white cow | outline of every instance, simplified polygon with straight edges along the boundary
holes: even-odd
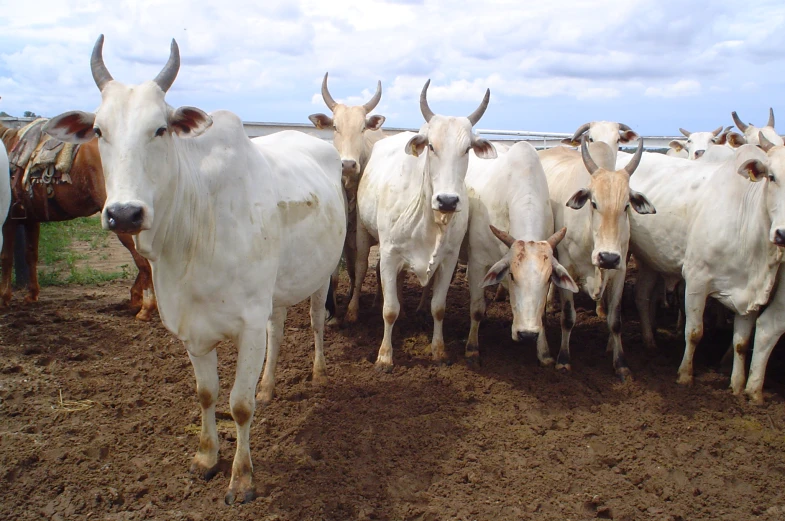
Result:
[[[8,215],[10,209],[12,198],[10,182],[0,182],[0,220],[4,223]],[[10,180],[10,168],[8,155],[4,144],[0,140],[0,175],[7,176]],[[0,233],[0,249],[2,249],[3,242],[2,233]]]
[[[685,353],[679,369],[678,383],[689,384],[693,382],[693,354],[703,334],[703,316],[707,297],[711,296],[735,313],[733,344],[735,354],[731,385],[735,394],[744,388],[744,357],[759,308],[768,302],[782,257],[781,245],[785,245],[785,196],[775,179],[785,175],[784,163],[774,163],[785,158],[785,149],[778,147],[767,155],[757,146],[743,145],[730,160],[718,163],[694,162],[653,155],[645,157],[631,183],[635,189],[644,190],[658,209],[657,216],[645,218],[633,217],[630,247],[638,262],[639,270],[636,285],[636,297],[645,343],[653,345],[654,339],[648,319],[651,301],[648,297],[659,273],[672,285],[682,277],[685,282]]]
[[[784,143],[782,137],[778,135],[774,127],[775,123],[773,108],[770,108],[768,121],[766,126],[759,128],[751,124],[744,124],[735,111],[731,114],[734,122],[738,129],[743,133],[744,139],[740,140],[737,134],[730,134],[728,138],[732,146],[737,147],[743,144],[758,145],[760,144],[759,134],[763,134],[769,142],[776,146],[782,146]]]
[[[59,139],[79,142],[98,137],[108,196],[102,214],[103,228],[135,234],[138,251],[151,261],[161,320],[167,328],[183,341],[195,371],[202,421],[201,439],[191,469],[208,479],[217,472],[219,445],[214,412],[219,392],[216,344],[231,339],[238,349],[236,372],[229,402],[237,431],[237,445],[229,487],[225,499],[228,504],[253,500],[252,466],[248,436],[255,408],[254,393],[270,341],[271,369],[283,334],[286,308],[310,296],[312,324],[316,344],[315,377],[323,379],[324,363],[322,352],[324,309],[329,277],[340,256],[346,230],[340,159],[333,146],[299,132],[286,132],[251,143],[238,116],[222,110],[209,115],[194,107],[171,108],[164,99],[179,70],[179,51],[173,39],[169,63],[154,80],[130,87],[112,79],[102,60],[103,34],[95,45],[91,63],[93,76],[103,99],[96,113],[69,112],[51,120],[45,130]],[[273,377],[267,369],[260,394],[271,394]]]
[[[635,140],[639,138],[638,134],[631,129],[628,125],[621,123],[605,121],[596,121],[581,125],[575,132],[572,137],[563,139],[561,143],[576,147],[580,146],[581,139],[585,134],[589,143],[596,142],[601,142],[605,143],[610,147],[613,161],[615,162],[620,143],[625,144]]]
[[[674,140],[669,143],[669,149],[666,155],[678,157],[685,157],[692,160],[701,159],[707,151],[711,150],[717,145],[726,145],[728,133],[731,127],[725,129],[721,126],[710,132],[690,132],[682,128],[678,129],[687,139],[686,141]],[[678,155],[669,153],[674,150]],[[681,152],[687,153],[683,156]]]
[[[536,150],[527,142],[519,142],[493,160],[482,160],[471,154],[466,182],[470,205],[470,219],[467,237],[468,281],[471,298],[471,327],[466,347],[467,361],[477,360],[479,356],[479,325],[485,314],[486,305],[483,288],[488,285],[501,283],[509,289],[513,318],[511,336],[514,341],[525,341],[537,339],[537,356],[542,365],[553,365],[542,321],[550,281],[558,286],[573,292],[577,291],[577,286],[565,269],[554,257],[555,246],[563,239],[566,229],[553,234],[553,215],[549,198],[547,181]]]
[[[358,193],[357,260],[354,292],[347,313],[356,317],[359,306],[360,287],[367,271],[370,243],[372,239],[379,242],[379,269],[383,294],[384,336],[376,363],[377,370],[392,370],[392,329],[400,311],[396,282],[400,272],[407,267],[424,287],[434,276],[434,293],[431,303],[434,326],[431,348],[434,361],[445,361],[446,357],[442,330],[447,292],[467,227],[469,215],[469,203],[464,182],[471,149],[481,158],[496,158],[496,151],[491,143],[473,134],[472,129],[486,111],[490,94],[488,90],[479,108],[468,117],[449,117],[433,114],[427,103],[428,80],[423,88],[420,99],[420,108],[426,122],[417,133],[403,133],[378,141],[360,183]]]
[[[615,170],[612,151],[606,143],[596,141],[587,148],[585,136],[581,143],[580,153],[565,147],[557,147],[539,152],[547,180],[556,228],[567,227],[566,237],[558,246],[558,259],[579,286],[596,301],[602,300],[608,310],[607,321],[610,332],[608,350],[613,352],[613,362],[616,373],[623,379],[631,373],[624,358],[620,334],[621,328],[620,306],[626,271],[626,261],[628,248],[630,207],[640,214],[654,214],[655,210],[643,194],[630,189],[630,179],[640,160],[644,148],[640,139],[636,153],[625,167]],[[569,340],[576,316],[572,291],[560,289],[562,338],[560,351],[556,363],[557,369],[570,369]]]

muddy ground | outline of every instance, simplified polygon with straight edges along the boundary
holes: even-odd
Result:
[[[224,473],[205,483],[187,473],[198,439],[199,410],[191,367],[183,348],[158,322],[139,323],[127,308],[129,280],[92,287],[45,287],[38,303],[25,306],[17,294],[10,309],[0,313],[0,519],[324,520],[526,520],[624,519],[629,520],[785,520],[785,400],[782,349],[775,351],[766,385],[766,404],[758,408],[732,396],[718,362],[731,339],[727,330],[708,335],[697,353],[695,386],[685,389],[674,382],[683,347],[672,316],[666,316],[657,353],[643,351],[634,312],[626,312],[623,339],[635,381],[622,383],[614,376],[605,347],[607,334],[590,301],[579,300],[579,321],[572,335],[573,369],[568,375],[538,366],[534,347],[511,341],[509,304],[493,303],[481,329],[482,367],[468,367],[461,358],[468,329],[468,290],[461,270],[449,295],[445,331],[452,366],[436,367],[428,359],[431,318],[414,315],[420,291],[410,279],[405,294],[406,315],[396,326],[393,374],[377,374],[372,364],[382,336],[381,312],[371,307],[374,272],[369,270],[360,325],[326,333],[329,383],[320,388],[310,384],[312,342],[306,302],[289,312],[274,401],[254,416],[251,439],[257,499],[250,504],[228,507],[222,502],[230,478]],[[231,344],[219,346],[222,391],[219,401],[222,458],[230,461],[236,443],[227,402],[236,359]],[[558,351],[558,316],[547,317],[552,353]]]

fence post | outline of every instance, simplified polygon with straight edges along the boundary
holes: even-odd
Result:
[[[16,227],[14,246],[14,264],[15,282],[14,287],[17,289],[26,287],[29,282],[29,270],[26,261],[26,242],[25,225],[22,224]]]

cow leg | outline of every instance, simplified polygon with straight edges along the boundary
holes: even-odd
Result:
[[[558,295],[557,288],[554,284],[549,284],[549,287],[546,300],[546,313],[555,314],[559,310],[559,306],[556,300]]]
[[[371,236],[358,218],[357,225],[356,235],[357,255],[355,265],[355,273],[354,286],[345,317],[346,323],[357,323],[359,312],[359,302],[362,286],[368,267],[368,259],[370,250]]]
[[[40,287],[38,280],[37,264],[38,260],[38,251],[40,232],[40,223],[36,221],[28,221],[25,225],[26,247],[25,258],[29,272],[28,294],[25,298],[25,303],[37,302],[39,297]]]
[[[345,244],[344,249],[344,257],[346,264],[346,268],[350,282],[350,287],[347,299],[351,300],[355,288],[356,268],[356,263],[357,253],[356,246]]]
[[[326,316],[326,325],[333,327],[340,327],[340,321],[337,312],[337,290],[339,282],[340,268],[340,262],[335,268],[330,277],[330,281],[328,284],[328,291],[325,303],[325,309],[330,312]]]
[[[392,351],[392,333],[394,324],[398,317],[400,312],[400,303],[398,299],[397,286],[397,278],[399,271],[399,266],[394,264],[383,254],[379,259],[380,267],[380,277],[383,295],[383,306],[384,334],[381,346],[375,364],[375,368],[379,371],[386,372],[390,372],[393,366]]]
[[[654,297],[655,288],[658,277],[657,273],[647,268],[643,264],[639,264],[639,271],[636,277],[635,288],[635,301],[641,328],[643,344],[648,349],[656,349],[656,343],[654,337],[652,316],[654,311],[655,304]]]
[[[609,329],[609,333],[608,350],[612,350],[613,354],[613,366],[617,375],[623,380],[630,376],[630,371],[625,358],[622,345],[621,334],[621,302],[623,293],[626,270],[622,268],[614,272],[609,278],[605,293],[608,303],[608,309],[607,322]]]
[[[247,328],[242,333],[238,341],[238,352],[235,379],[230,395],[230,409],[236,425],[237,439],[237,446],[232,468],[230,484],[225,497],[225,503],[230,505],[238,501],[244,503],[254,500],[255,492],[252,481],[253,467],[251,457],[249,441],[249,434],[255,408],[254,392],[265,360],[267,337],[264,330]],[[277,311],[278,317],[283,316],[281,312]]]
[[[186,348],[193,367],[196,379],[196,388],[201,410],[201,430],[198,450],[192,461],[190,471],[207,480],[211,479],[217,472],[219,445],[215,416],[215,411],[219,390],[219,381],[217,367],[217,350],[213,349],[199,357],[190,352],[201,352],[186,343]]]
[[[324,334],[325,312],[324,302],[330,285],[326,284],[311,296],[310,309],[311,326],[314,336],[315,353],[314,357],[313,374],[312,384],[317,385],[321,385],[327,382],[326,365],[324,354]]]
[[[602,319],[606,319],[608,316],[605,308],[605,304],[604,299],[601,298],[601,299],[596,302],[595,311],[596,314],[598,318]]]
[[[558,352],[555,368],[559,370],[571,371],[570,354],[569,347],[571,331],[574,326],[576,318],[576,314],[573,299],[573,293],[568,290],[559,288],[559,296],[561,304],[561,344],[559,354]]]
[[[785,331],[785,320],[781,317],[785,316],[785,284],[779,276],[778,288],[775,294],[770,300],[769,305],[756,321],[756,327],[753,351],[748,381],[746,386],[745,393],[755,404],[763,404],[763,387],[767,363],[773,349],[782,335]]]
[[[383,299],[382,293],[381,276],[381,271],[380,273],[381,266],[378,260],[375,268],[376,278],[376,282],[374,298],[372,305],[372,308],[376,309],[379,305],[380,299]]]
[[[424,288],[422,289],[421,296],[420,300],[416,309],[416,313],[420,313],[420,312],[424,311],[433,286],[433,281],[436,279],[433,276],[428,282]]]
[[[265,405],[269,404],[272,400],[274,395],[275,379],[275,374],[280,348],[284,333],[285,322],[287,314],[287,308],[283,307],[278,307],[273,309],[271,316],[267,323],[267,338],[268,342],[267,351],[267,356],[261,381],[256,399],[260,404]]]
[[[2,282],[0,290],[0,302],[3,307],[7,307],[10,303],[12,296],[12,276],[14,256],[14,249],[17,224],[9,218],[2,227],[3,239],[3,246],[0,255],[0,260],[2,272]]]
[[[431,311],[434,322],[434,327],[431,348],[432,356],[434,361],[444,364],[448,361],[445,349],[445,345],[443,335],[443,324],[446,307],[446,299],[452,276],[458,260],[458,255],[457,253],[452,256],[444,259],[434,274],[433,295],[431,303]]]
[[[465,349],[465,356],[468,363],[479,363],[479,327],[481,322],[485,316],[486,308],[485,289],[480,285],[484,278],[485,267],[478,263],[470,260],[467,267],[467,276],[470,294],[470,315],[471,325]]]
[[[736,314],[734,318],[734,331],[732,344],[734,352],[733,370],[732,370],[730,386],[734,395],[738,395],[743,391],[746,378],[746,357],[753,328],[758,315],[757,313],[752,313],[745,315],[740,315]]]
[[[691,288],[688,282],[685,289],[686,298],[685,305],[685,319],[686,323],[685,332],[685,349],[684,356],[678,371],[678,377],[677,382],[680,384],[691,385],[693,382],[693,359],[695,350],[703,335],[703,317],[706,301],[706,294],[702,287],[697,291]]]

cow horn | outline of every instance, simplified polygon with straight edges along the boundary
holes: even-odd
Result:
[[[628,125],[621,123],[619,123],[619,127],[620,131],[628,131],[632,130]]]
[[[690,132],[682,128],[679,128],[679,130],[685,137],[689,138],[691,134]]]
[[[774,128],[775,124],[775,120],[773,110],[774,109],[770,107],[769,115],[769,119],[767,125],[773,128]]]
[[[625,170],[630,177],[634,173],[638,166],[641,160],[643,151],[643,138],[639,138],[638,146],[636,151],[629,163],[625,166]]]
[[[323,79],[321,92],[324,100],[329,109],[332,111],[337,104],[330,94],[327,86],[328,72],[326,72]]]
[[[159,74],[155,77],[154,82],[159,85],[159,86],[163,92],[167,92],[172,85],[179,71],[180,63],[179,47],[174,38],[173,37],[170,48],[170,56],[167,62]]]
[[[375,93],[373,97],[366,103],[363,106],[366,112],[369,113],[376,107],[379,102],[381,98],[382,92],[381,82],[380,79],[377,83],[377,88]]]
[[[113,78],[106,67],[103,60],[102,53],[102,49],[104,41],[104,36],[102,33],[96,41],[91,58],[91,70],[94,80],[101,92],[107,83],[113,80]]]
[[[592,158],[589,152],[586,144],[586,140],[585,136],[581,136],[581,153],[583,162],[589,173],[593,175],[599,168]]]
[[[515,240],[511,235],[497,228],[491,224],[489,225],[491,230],[494,235],[508,247],[512,247]]]
[[[562,228],[549,237],[546,242],[547,242],[555,253],[557,245],[564,239],[567,230],[566,227],[562,227]]]
[[[430,83],[430,79],[428,79],[425,84],[422,90],[420,98],[420,106],[421,112],[424,117],[425,121],[428,122],[433,118],[434,114],[430,108],[427,101],[427,91]]]
[[[764,152],[768,152],[769,150],[775,146],[774,144],[767,139],[763,133],[764,132],[759,132],[759,137],[760,147],[762,148]]]
[[[472,126],[476,125],[478,121],[482,118],[487,108],[489,103],[490,93],[490,89],[487,89],[484,97],[480,105],[473,113],[468,116],[469,121],[471,122]]]
[[[741,132],[745,132],[748,127],[748,125],[744,124],[740,119],[735,111],[733,111],[732,114],[732,118],[734,122],[737,127]]]
[[[586,123],[582,125],[575,131],[575,132],[572,137],[572,140],[575,141],[579,139],[581,135],[582,135],[590,129],[591,123]]]
[[[715,137],[721,134],[723,130],[723,126],[722,125],[716,129],[712,132]]]

